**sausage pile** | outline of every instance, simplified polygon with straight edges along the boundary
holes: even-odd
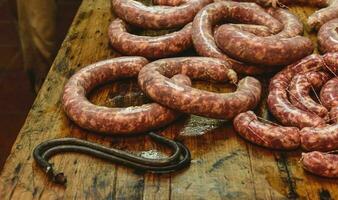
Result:
[[[154,0],[153,6],[148,6],[133,0],[112,0],[112,8],[118,18],[112,21],[108,29],[111,47],[127,57],[120,57],[94,63],[82,69],[70,78],[64,89],[62,100],[64,110],[70,119],[82,128],[110,135],[139,133],[146,132],[163,127],[171,123],[182,114],[192,114],[211,118],[233,120],[234,129],[246,140],[267,148],[282,150],[293,150],[301,147],[310,153],[303,153],[301,163],[306,170],[321,176],[330,177],[338,177],[338,155],[334,154],[338,147],[338,67],[338,0],[329,1],[325,0],[244,0],[228,1],[198,0]],[[92,104],[85,96],[98,85],[125,78],[137,78],[139,87],[153,102],[146,105],[123,108],[109,108]],[[295,15],[280,7],[294,3],[310,5],[324,8],[310,16],[307,23],[315,30],[320,29],[318,35],[320,51],[325,55],[312,54],[314,47],[311,41],[303,35],[303,25]],[[270,81],[267,103],[270,111],[280,124],[265,120],[257,116],[253,111],[260,101],[262,90],[261,82],[250,75],[260,74],[280,70]],[[227,82],[237,86],[236,92],[228,93],[216,93],[193,88],[190,80],[202,80],[216,82]],[[173,29],[172,33],[159,36],[140,36],[132,32],[136,29]],[[191,47],[202,57],[172,57]],[[237,74],[249,75],[239,79]]]
[[[273,149],[282,149],[286,150],[295,149],[301,146],[305,151],[317,151],[303,154],[301,161],[304,168],[311,172],[322,176],[331,177],[338,177],[338,155],[333,154],[338,148],[338,125],[337,121],[338,117],[337,111],[338,107],[338,79],[336,75],[338,72],[337,68],[338,64],[338,53],[329,53],[322,56],[313,54],[287,67],[273,77],[270,82],[269,89],[269,93],[267,101],[269,109],[274,116],[282,125],[274,124],[270,122],[261,121],[254,113],[250,111],[239,115],[234,119],[234,127],[237,132],[246,139],[256,144]],[[320,88],[320,98],[317,94],[317,101],[310,94],[311,88],[314,95]],[[325,167],[317,171],[318,166],[323,166],[325,163]]]

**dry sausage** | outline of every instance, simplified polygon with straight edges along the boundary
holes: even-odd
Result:
[[[109,133],[120,133],[118,134],[143,132],[169,124],[178,117],[179,113],[176,112],[155,103],[147,104],[140,106],[121,108],[110,108],[101,106],[97,106],[93,104],[86,98],[86,94],[97,85],[118,79],[136,77],[142,67],[149,62],[143,57],[121,57],[99,62],[90,65],[82,69],[70,78],[64,89],[62,100],[64,109],[69,118],[81,127],[98,132]],[[181,76],[176,78],[175,82],[180,82],[183,84],[190,84],[190,79]]]
[[[213,27],[225,19],[232,21],[238,21],[242,23],[251,23],[259,25],[263,25],[269,27],[272,33],[277,33],[283,29],[283,25],[263,9],[256,4],[252,3],[242,3],[227,1],[225,2],[217,2],[209,5],[200,10],[200,11],[196,16],[193,22],[193,43],[198,54],[205,56],[218,58],[227,61],[231,67],[237,72],[247,74],[257,74],[269,72],[276,70],[276,68],[257,66],[246,64],[231,58],[222,52],[216,45],[213,34]],[[274,17],[279,17],[283,23],[285,28],[280,34],[285,35],[290,34],[290,38],[303,32],[303,25],[291,14],[287,11],[279,8]]]
[[[324,24],[320,29],[318,33],[318,40],[319,48],[322,53],[333,52],[338,52],[338,19],[334,19]]]
[[[253,111],[247,111],[236,116],[233,122],[234,127],[236,131],[243,137],[253,143],[262,146],[273,149],[289,150],[298,148],[300,145],[300,140],[299,129],[295,127],[285,127],[273,125],[266,123],[260,121],[257,117]]]
[[[314,152],[306,153],[302,153],[301,163],[303,168],[308,171],[314,174],[325,177],[332,178],[338,178],[338,156],[335,152],[330,153],[326,153],[315,151]]]
[[[168,57],[179,53],[183,51],[192,46],[191,31],[192,27],[190,23],[184,27],[179,31],[164,35],[160,36],[150,37],[152,36],[139,36],[131,34],[127,32],[128,28],[126,23],[120,19],[116,19],[110,24],[108,32],[111,44],[115,50],[120,52],[125,55],[142,56],[151,59]]]
[[[198,115],[212,118],[223,119],[231,119],[240,113],[254,108],[260,100],[261,90],[261,85],[259,81],[252,77],[247,77],[239,81],[236,92],[221,94],[212,92],[204,91],[179,84],[175,84],[171,80],[167,78],[180,73],[187,75],[192,79],[198,79],[221,82],[229,81],[234,83],[237,79],[236,73],[227,67],[227,63],[219,59],[203,57],[188,57],[186,58],[175,58],[158,60],[147,65],[140,71],[138,81],[141,88],[150,98],[159,103],[173,109],[186,113]]]
[[[268,103],[269,109],[276,118],[284,125],[291,126],[295,126],[300,128],[307,127],[314,127],[325,124],[325,121],[320,117],[310,112],[307,112],[299,109],[290,103],[287,92],[289,84],[293,77],[297,74],[306,72],[311,71],[315,71],[321,69],[324,64],[322,57],[318,55],[314,54],[303,59],[295,64],[289,66],[277,74],[271,79],[269,87]]]
[[[176,28],[181,27],[193,21],[194,18],[197,12],[202,8],[214,0],[191,0],[185,3],[178,6],[173,7],[165,6],[153,6],[149,7],[137,1],[133,0],[113,0],[112,5],[114,12],[117,16],[125,21],[130,24],[141,28],[150,29],[161,29]]]
[[[288,92],[289,92],[289,98],[291,103],[298,108],[307,111],[314,113],[323,118],[327,117],[328,113],[328,110],[322,105],[314,101],[310,96],[310,92],[311,88],[320,88],[329,78],[329,74],[325,73],[327,72],[308,72],[303,74],[299,74],[294,77],[291,82],[290,85]]]
[[[308,18],[307,22],[310,27],[316,30],[319,30],[322,25],[333,19],[338,18],[338,0],[331,0],[330,4],[328,7],[321,9],[317,11]]]

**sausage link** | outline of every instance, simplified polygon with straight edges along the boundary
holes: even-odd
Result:
[[[247,111],[236,116],[233,122],[234,127],[236,131],[243,137],[253,143],[262,146],[273,149],[286,150],[290,150],[298,148],[300,145],[300,140],[299,129],[295,127],[285,127],[277,126],[266,123],[259,121],[255,113],[251,111]]]
[[[338,19],[334,19],[324,24],[320,29],[318,33],[318,39],[319,49],[322,53],[333,52],[338,52]]]
[[[329,0],[235,0],[233,1],[244,2],[254,2],[262,6],[270,6],[275,7],[280,6],[282,7],[288,5],[295,5],[293,4],[302,5],[306,5],[318,7],[325,7],[329,5]]]
[[[292,80],[290,84],[289,91],[289,98],[291,103],[298,108],[305,111],[308,111],[315,114],[319,116],[319,117],[326,118],[328,114],[328,110],[322,105],[314,101],[310,96],[310,91],[312,87],[315,88],[320,88],[329,79],[329,75],[325,72],[306,72],[308,73],[300,74],[296,75]]]
[[[231,68],[232,68],[237,72],[247,74],[259,74],[273,71],[280,68],[275,68],[250,65],[238,61],[231,58],[222,52],[217,46],[214,39],[213,32],[214,26],[223,20],[238,21],[242,23],[252,23],[265,26],[270,28],[271,32],[278,33],[284,26],[276,19],[267,13],[264,9],[253,3],[242,3],[226,1],[227,2],[219,2],[211,4],[203,8],[196,16],[193,22],[193,43],[198,54],[203,56],[219,58],[228,62]],[[284,25],[286,30],[283,30],[281,34],[291,33],[293,31],[298,34],[302,33],[303,27],[299,20],[287,11],[281,9],[280,11],[276,11],[276,16],[279,16]]]
[[[227,25],[221,26],[216,32],[214,37],[217,45],[221,50],[231,57],[241,61],[256,64],[260,64],[269,66],[282,65],[288,65],[312,53],[314,48],[310,39],[298,35],[303,32],[303,26],[296,16],[283,9],[269,9],[268,12],[274,17],[284,23],[284,29],[275,35],[265,37],[257,36],[254,34],[240,30],[235,27]]]
[[[139,36],[128,33],[127,30],[128,28],[126,23],[120,19],[116,19],[110,24],[108,33],[110,38],[110,42],[113,48],[125,55],[129,55],[142,56],[151,59],[162,58],[172,56],[181,52],[187,49],[192,46],[191,32],[192,27],[191,23],[188,24],[179,31],[164,35],[160,36],[153,37],[149,36]]]
[[[326,123],[324,120],[318,116],[312,113],[301,110],[296,107],[290,103],[287,92],[289,84],[293,77],[297,74],[306,72],[319,70],[324,64],[323,59],[318,55],[314,54],[303,59],[297,63],[289,66],[277,74],[271,79],[269,87],[268,104],[269,109],[276,118],[284,125],[291,126],[295,126],[300,128],[307,127],[315,127]]]
[[[332,0],[329,6],[325,8],[319,10],[314,13],[308,18],[307,23],[312,29],[319,30],[322,25],[333,19],[338,18],[338,0]]]
[[[308,153],[302,153],[302,155],[301,162],[302,166],[305,170],[317,175],[330,178],[338,178],[338,156],[337,154],[329,153],[324,153],[316,151]]]
[[[325,67],[324,69],[334,75],[337,76],[338,72],[338,52],[334,52],[336,53],[327,53],[323,55],[323,59],[325,63]]]
[[[176,28],[181,27],[193,21],[194,18],[197,12],[202,8],[214,0],[191,0],[181,5],[173,7],[165,6],[153,6],[149,7],[141,3],[134,0],[113,0],[112,3],[113,10],[116,15],[128,23],[135,26],[147,29],[161,29]]]
[[[330,113],[330,118],[333,124],[334,123],[338,123],[338,106],[334,106],[336,107],[331,108]]]
[[[190,0],[154,0],[151,2],[155,5],[170,6],[178,6],[185,3],[189,1]]]
[[[64,89],[62,100],[64,109],[69,118],[81,127],[87,129],[98,132],[107,133],[115,133],[122,134],[144,132],[167,125],[178,117],[179,113],[171,110],[155,103],[147,104],[140,106],[121,108],[110,108],[101,106],[97,106],[91,103],[85,96],[96,86],[113,80],[136,77],[142,67],[148,63],[147,59],[140,57],[121,57],[95,63],[84,68],[71,77]],[[182,84],[190,84],[190,79],[181,77],[176,77],[176,83],[178,78]]]
[[[231,57],[238,60],[259,65],[260,64],[268,66],[287,65],[299,60],[312,53],[314,48],[310,39],[301,36],[297,36],[290,38],[278,38],[274,36],[266,37],[260,37],[248,32],[242,31],[232,26],[228,25],[224,25],[219,28],[215,34],[215,40],[218,47],[225,53]]]
[[[175,58],[158,60],[147,65],[140,71],[138,79],[139,84],[142,90],[155,101],[170,108],[187,113],[213,118],[222,119],[231,119],[240,113],[254,108],[260,100],[261,92],[261,85],[259,81],[254,78],[250,77],[243,78],[238,84],[238,88],[235,92],[222,94],[205,91],[174,83],[167,78],[175,74],[184,74],[193,79],[198,79],[222,82],[226,81],[235,82],[237,79],[236,73],[227,67],[226,63],[218,59],[202,57],[188,57],[186,58]]]
[[[320,97],[321,101],[326,108],[330,109],[334,107],[338,106],[338,77],[335,77],[328,81],[322,88],[320,93]]]
[[[329,151],[338,149],[338,124],[336,124],[330,125],[329,124],[319,127],[308,127],[304,128],[300,131],[302,148],[309,151],[317,150],[318,151]]]
[[[228,24],[235,27],[239,29],[240,30],[252,33],[253,34],[258,35],[263,37],[270,36],[272,34],[269,29],[268,27],[260,25],[246,24]],[[216,32],[219,27],[222,27],[220,26],[216,27],[215,28],[214,33]]]

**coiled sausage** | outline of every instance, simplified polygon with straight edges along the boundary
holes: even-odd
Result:
[[[333,52],[338,52],[338,19],[334,19],[324,24],[320,29],[318,33],[318,40],[319,48],[322,53]]]
[[[292,80],[290,84],[289,91],[289,98],[291,103],[298,108],[315,114],[323,118],[327,117],[328,113],[328,110],[322,105],[314,101],[310,96],[310,92],[311,88],[319,88],[326,83],[329,78],[329,74],[325,73],[327,72],[308,72],[303,74],[299,74],[295,76]]]
[[[62,100],[64,110],[70,119],[83,128],[104,133],[116,133],[120,134],[144,132],[153,129],[161,127],[168,124],[174,120],[179,116],[179,113],[155,103],[147,104],[141,106],[137,106],[124,108],[110,108],[101,106],[97,106],[93,104],[85,97],[88,92],[96,86],[107,82],[113,80],[136,77],[142,67],[149,62],[143,57],[120,57],[95,63],[82,69],[70,78],[64,89]],[[179,82],[183,84],[190,84],[190,79],[181,76],[176,78],[175,82]]]
[[[312,29],[319,30],[322,25],[333,19],[338,18],[338,0],[331,0],[330,5],[327,7],[319,10],[314,13],[308,18],[307,22],[308,24]]]
[[[326,108],[330,109],[334,107],[338,106],[338,77],[334,77],[326,83],[325,84],[322,88],[320,93],[320,97],[321,101]]]
[[[120,19],[116,19],[110,24],[108,33],[112,47],[125,55],[142,56],[151,59],[162,58],[171,56],[179,53],[183,51],[192,46],[191,31],[192,27],[191,23],[190,23],[177,32],[175,32],[161,36],[157,36],[153,37],[149,36],[139,36],[128,33],[127,30],[128,28],[126,23]]]
[[[240,113],[254,108],[260,100],[261,90],[261,84],[257,79],[250,77],[243,78],[238,84],[238,88],[235,92],[222,94],[205,91],[174,83],[167,78],[180,73],[184,74],[193,79],[198,79],[222,82],[226,81],[235,82],[237,79],[236,73],[232,70],[228,68],[226,63],[218,59],[202,57],[191,57],[189,58],[175,58],[158,60],[147,65],[139,73],[138,81],[141,88],[150,98],[159,103],[173,109],[188,113],[212,118],[223,119],[231,119]]]
[[[275,68],[250,65],[238,61],[231,58],[222,52],[216,45],[213,34],[213,27],[224,19],[238,21],[244,23],[252,23],[269,27],[272,33],[278,33],[283,28],[282,24],[263,9],[256,4],[252,3],[224,2],[216,2],[205,7],[197,14],[193,22],[193,43],[197,52],[201,55],[204,56],[219,58],[228,62],[231,67],[237,72],[247,74],[257,74],[269,72],[276,70]],[[288,37],[292,37],[303,32],[303,27],[299,20],[287,11],[281,9],[275,12],[275,18],[279,17],[283,23],[285,28],[280,34],[293,34]]]
[[[300,140],[299,129],[295,127],[285,127],[273,125],[259,121],[256,115],[251,111],[247,111],[236,116],[233,122],[234,127],[236,131],[243,137],[253,143],[262,146],[273,149],[290,150],[298,148],[300,145]]]
[[[297,36],[289,38],[279,38],[278,36],[260,37],[248,32],[242,31],[235,27],[228,25],[223,25],[218,29],[214,35],[217,46],[224,52],[231,57],[241,61],[256,64],[260,64],[268,66],[287,65],[305,57],[313,52],[313,46],[311,40],[307,38],[301,36]]]
[[[265,6],[270,6],[275,7],[280,6],[282,7],[286,5],[291,5],[295,4],[302,5],[306,5],[320,7],[325,7],[329,5],[329,0],[235,0],[233,1],[246,2],[254,2],[260,5]]]
[[[214,0],[190,0],[187,2],[178,6],[173,7],[165,6],[153,6],[149,7],[141,3],[134,0],[113,0],[112,3],[113,10],[116,15],[128,23],[135,26],[147,29],[161,29],[176,28],[181,27],[193,21],[194,18],[197,12],[202,8]]]
[[[303,59],[297,63],[289,66],[277,74],[271,79],[269,87],[268,103],[269,109],[276,118],[284,125],[291,126],[295,126],[300,128],[307,127],[315,127],[320,125],[325,124],[325,121],[320,117],[312,113],[301,110],[296,107],[290,103],[287,92],[289,84],[293,77],[297,74],[306,72],[311,71],[318,71],[325,64],[321,56],[314,54]]]

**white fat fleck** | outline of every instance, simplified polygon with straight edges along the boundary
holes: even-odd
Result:
[[[133,113],[144,112],[148,110],[149,108],[149,106],[145,105],[141,106],[133,106],[125,108],[119,111],[119,112],[124,114]]]
[[[176,90],[180,91],[184,91],[184,88],[181,86],[175,84],[171,82],[166,80],[165,83],[170,87]]]

